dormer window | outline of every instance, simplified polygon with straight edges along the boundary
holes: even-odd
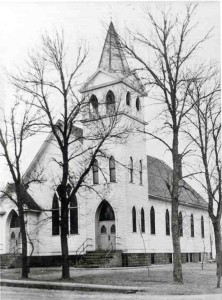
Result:
[[[136,99],[136,107],[137,111],[140,111],[141,107],[140,100],[138,96]]]
[[[106,96],[106,111],[107,115],[113,115],[115,112],[115,97],[113,92],[111,91],[109,91]]]
[[[126,104],[127,106],[131,106],[131,96],[129,90],[126,95]]]

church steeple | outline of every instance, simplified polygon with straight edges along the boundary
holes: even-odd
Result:
[[[129,67],[122,48],[121,49],[121,45],[119,37],[116,31],[112,22],[111,20],[109,27],[105,41],[102,52],[98,68],[110,72],[118,72],[125,73],[129,71]]]

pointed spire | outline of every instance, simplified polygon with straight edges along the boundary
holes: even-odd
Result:
[[[116,32],[112,21],[111,20],[109,27],[105,41],[98,68],[111,72],[120,72],[124,73],[129,71],[129,67],[122,48],[121,47],[120,39],[119,38],[117,33]]]

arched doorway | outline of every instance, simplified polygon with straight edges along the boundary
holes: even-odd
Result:
[[[97,249],[104,250],[115,249],[116,247],[116,233],[115,216],[114,212],[110,204],[105,200],[103,200],[100,204],[97,210],[96,215],[96,239]]]
[[[9,217],[11,219],[9,222],[9,252],[12,253],[20,253],[21,251],[21,241],[20,228],[19,217],[17,213],[13,210],[12,210]]]

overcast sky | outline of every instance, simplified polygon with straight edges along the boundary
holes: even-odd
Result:
[[[5,79],[4,72],[4,68],[11,71],[17,66],[22,66],[29,50],[35,48],[39,41],[41,33],[45,31],[51,32],[63,28],[67,39],[71,41],[74,38],[85,40],[89,46],[90,54],[88,61],[88,66],[87,77],[96,70],[106,34],[106,30],[111,18],[117,31],[120,35],[125,35],[125,27],[132,28],[145,28],[146,21],[144,17],[144,7],[148,5],[150,10],[155,11],[156,2],[147,3],[143,2],[83,2],[79,3],[75,2],[55,2],[51,1],[43,2],[34,2],[30,1],[27,3],[17,1],[14,3],[0,1],[0,37],[1,41],[0,46],[0,107],[10,106],[11,98],[10,90]],[[210,28],[214,28],[211,39],[205,45],[200,55],[204,59],[220,60],[220,13],[219,2],[200,2],[195,18],[199,25],[194,37],[203,36]],[[155,142],[149,146],[149,154],[162,156],[164,152]],[[184,10],[184,2],[179,2],[171,3],[171,7],[172,11]],[[40,146],[37,141],[35,149],[31,151],[26,159],[27,165]],[[8,176],[5,172],[6,169],[2,160],[0,160],[0,171],[4,170],[4,182],[8,180]],[[160,149],[158,153],[157,148]]]

